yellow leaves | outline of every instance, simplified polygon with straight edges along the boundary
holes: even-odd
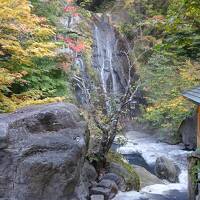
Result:
[[[54,30],[49,28],[43,27],[45,28],[41,27],[37,29],[36,30],[34,35],[37,37],[47,38],[47,40],[50,36],[54,36],[55,34]]]
[[[19,108],[26,106],[33,105],[43,104],[57,102],[61,102],[65,100],[65,98],[63,97],[58,97],[50,98],[40,99],[41,95],[41,92],[39,91],[34,91],[30,92],[29,90],[29,92],[19,95],[14,95],[10,98],[9,98],[5,96],[0,92],[0,112],[12,112]]]
[[[4,85],[8,85],[12,83],[14,79],[15,78],[11,75],[13,74],[10,74],[8,70],[4,68],[0,68],[0,86]]]
[[[5,96],[0,92],[0,112],[11,112],[15,110],[16,108],[16,107],[15,103],[12,102],[10,98],[9,100],[9,98]]]
[[[7,85],[11,85],[15,80],[19,80],[20,79],[24,76],[28,74],[26,73],[28,72],[24,71],[16,73],[11,73],[8,69],[4,68],[0,68],[0,89],[1,87],[2,86]]]
[[[34,42],[35,43],[31,44],[27,50],[28,53],[33,57],[33,56],[38,57],[50,56],[54,56],[55,54],[55,52],[54,51],[56,47],[55,43],[50,42],[46,43],[42,43]]]
[[[183,98],[184,97],[179,96],[169,100],[165,100],[158,102],[152,106],[150,106],[146,109],[146,113],[144,114],[144,118],[149,121],[152,122],[153,125],[158,127],[159,128],[167,128],[172,130],[176,130],[179,126],[182,121],[190,112],[194,107],[194,105]]]
[[[55,34],[54,29],[50,26],[46,25],[46,18],[36,16],[31,13],[30,2],[27,0],[0,0],[0,30],[1,34],[0,37],[1,55],[10,54],[10,61],[15,63],[22,64],[31,65],[32,57],[55,56],[53,52],[56,47],[53,43],[46,42]]]
[[[125,0],[124,3],[124,8],[127,8],[131,6],[135,1],[136,0]]]
[[[196,62],[191,62],[190,60],[186,61],[185,66],[185,67],[180,69],[180,74],[184,80],[189,81],[193,84],[198,83],[199,83],[200,79],[200,64]]]
[[[32,17],[30,8],[29,3],[27,0],[0,0],[0,22],[10,24],[10,23],[18,25],[19,24],[23,24],[30,28],[30,27],[34,28],[36,27],[32,27],[35,23],[34,17]]]
[[[7,50],[5,51],[11,53],[9,54],[14,54],[18,56],[27,56],[27,54],[22,47],[18,41],[11,40],[1,39],[0,40],[0,44],[4,50]]]
[[[64,97],[60,97],[46,98],[42,99],[42,92],[37,90],[34,90],[30,91],[23,93],[19,95],[13,95],[11,98],[11,99],[15,104],[16,109],[26,106],[32,105],[35,104],[43,104],[48,103],[59,102],[64,101]]]
[[[48,98],[35,100],[30,98],[31,99],[26,99],[25,101],[21,101],[19,104],[18,103],[16,107],[19,108],[31,105],[47,104],[48,103],[61,102],[65,100],[65,98],[63,97],[55,97],[53,98]]]

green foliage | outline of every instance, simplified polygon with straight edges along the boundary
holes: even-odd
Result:
[[[199,30],[200,22],[200,5],[198,0],[189,1],[185,0],[174,1],[172,0],[168,10],[168,13],[166,17],[165,27],[165,31],[166,37],[164,41],[164,48],[169,51],[171,51],[177,54],[177,55],[186,56],[193,59],[197,59],[200,58],[200,28]]]
[[[176,133],[179,126],[183,119],[190,115],[194,108],[194,105],[181,97],[183,91],[200,84],[200,34],[199,30],[200,20],[200,5],[198,0],[194,0],[190,1],[186,0],[144,0],[140,1],[134,0],[129,0],[126,5],[130,16],[132,20],[130,24],[123,24],[121,27],[121,31],[134,44],[133,48],[132,59],[136,64],[137,71],[141,78],[144,95],[147,101],[147,105],[143,109],[143,115],[140,120],[145,121],[149,121],[154,127],[159,128],[166,129],[172,132]]]
[[[69,95],[69,91],[67,91],[67,80],[68,78],[66,73],[62,70],[58,68],[58,62],[56,58],[51,58],[53,59],[47,58],[40,58],[34,60],[35,66],[23,79],[27,82],[24,84],[20,83],[19,81],[12,85],[12,91],[15,93],[26,92],[33,89],[41,91],[42,93],[43,98],[48,97],[64,96]]]
[[[192,180],[193,185],[195,185],[195,187],[198,183],[198,174],[200,171],[200,160],[197,160],[195,164],[196,165],[193,165],[189,172],[190,175]]]
[[[69,99],[71,95],[69,88],[68,78],[66,72],[62,69],[61,64],[63,60],[60,56],[55,53],[56,48],[58,48],[57,44],[54,39],[57,31],[56,27],[51,25],[57,25],[56,23],[61,15],[63,10],[62,1],[51,1],[47,2],[43,1],[33,0],[31,5],[27,0],[10,1],[2,0],[0,3],[0,11],[1,15],[0,20],[1,23],[0,28],[1,33],[0,42],[0,112],[8,112],[13,111],[19,107],[34,104],[38,104],[64,100],[65,98]],[[68,58],[64,58],[66,63]]]
[[[143,117],[152,123],[152,125],[158,128],[167,128],[173,131],[177,129],[181,123],[184,118],[190,114],[193,107],[193,105],[186,100],[181,97],[181,92],[186,89],[198,83],[198,82],[186,79],[185,74],[183,70],[185,63],[181,63],[170,57],[165,55],[161,55],[155,52],[149,59],[148,63],[140,68],[140,74],[143,81],[143,86],[148,104],[148,107]]]
[[[47,18],[49,22],[53,25],[57,25],[59,21],[59,17],[62,17],[63,13],[63,11],[62,0],[57,0],[49,1],[48,3],[44,1],[45,2],[43,2],[39,0],[31,0],[31,2],[33,6],[33,10],[38,16],[42,16]]]
[[[93,10],[91,11],[96,11],[101,12],[99,11],[104,11],[110,7],[112,6],[115,1],[116,0],[98,0],[100,1],[92,0],[77,0],[77,3],[82,7],[86,9]]]
[[[114,152],[112,152],[110,151],[107,156],[107,160],[108,162],[112,162],[116,163],[120,165],[125,169],[127,170],[128,174],[129,175],[124,174],[120,174],[119,170],[114,173],[118,174],[118,175],[123,177],[126,183],[128,191],[134,188],[137,191],[141,190],[140,189],[140,179],[138,175],[134,169],[134,167],[129,164],[123,157],[121,154]]]

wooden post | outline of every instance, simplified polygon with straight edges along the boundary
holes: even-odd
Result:
[[[196,163],[196,159],[191,155],[189,156],[188,157],[188,182],[189,198],[191,200],[195,200],[196,198],[196,190],[197,184],[196,186],[196,181],[194,181],[194,177],[193,177],[194,175],[192,174],[193,168],[194,167]]]
[[[197,123],[197,148],[200,148],[200,106],[198,106],[197,119],[198,120]]]

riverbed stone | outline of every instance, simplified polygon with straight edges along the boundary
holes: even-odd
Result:
[[[117,185],[119,190],[122,191],[126,191],[126,185],[125,181],[123,177],[116,175],[118,174],[112,173],[108,173],[106,174],[101,178],[104,180],[110,180],[114,181]]]
[[[104,179],[100,181],[97,185],[97,187],[109,188],[113,191],[116,191],[117,194],[118,188],[118,187],[116,183],[114,181],[106,179]]]
[[[89,198],[92,200],[104,200],[104,196],[102,195],[93,195]]]
[[[77,107],[71,104],[59,103],[55,103],[45,105],[28,107],[11,114],[6,114],[0,115],[0,141],[1,145],[0,156],[0,196],[2,199],[29,200],[73,200],[71,199],[85,200],[89,194],[84,194],[76,191],[84,190],[84,184],[81,180],[84,160],[87,150],[89,134],[86,123],[79,114],[79,111]]]
[[[180,168],[171,160],[163,156],[164,157],[161,157],[157,158],[155,165],[155,173],[159,178],[168,180],[170,182],[175,183],[179,181]]]
[[[134,168],[138,175],[139,175],[140,179],[140,183],[141,189],[147,186],[158,184],[165,184],[165,181],[164,181],[160,179],[156,176],[148,171],[143,167],[135,165],[134,164]]]
[[[105,200],[109,200],[113,198],[114,198],[117,193],[117,190],[111,188],[99,187],[101,186],[97,187],[99,186],[91,188],[90,193],[92,195],[103,195]]]

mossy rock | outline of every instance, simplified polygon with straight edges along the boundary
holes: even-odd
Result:
[[[108,168],[108,170],[112,173],[114,173],[124,178],[126,185],[126,191],[134,190],[139,191],[140,189],[140,179],[138,175],[134,169],[134,167],[132,166],[127,162],[126,161],[121,154],[114,152],[109,152],[107,156]]]

